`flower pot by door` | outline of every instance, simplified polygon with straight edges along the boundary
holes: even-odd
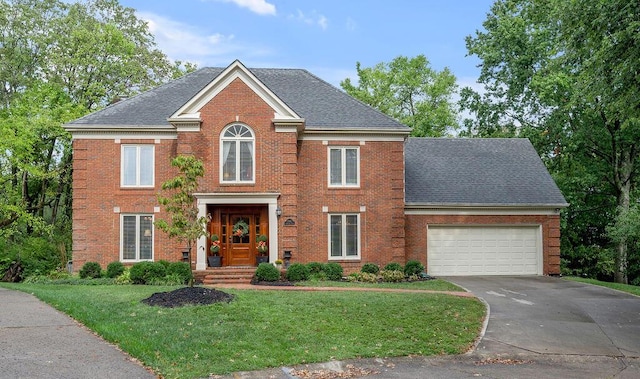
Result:
[[[267,263],[269,259],[269,257],[267,256],[256,256],[256,262],[258,266],[261,263]]]
[[[221,267],[221,256],[208,256],[208,265],[211,267]]]

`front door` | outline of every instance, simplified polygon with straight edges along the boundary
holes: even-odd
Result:
[[[222,262],[222,266],[252,266],[256,265],[257,246],[257,237],[262,234],[268,235],[267,206],[248,206],[246,207],[219,207],[214,210],[210,230],[211,234],[217,234],[220,239]]]

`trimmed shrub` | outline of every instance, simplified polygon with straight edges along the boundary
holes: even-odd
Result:
[[[280,279],[280,271],[276,267],[269,263],[264,262],[259,264],[257,270],[256,268],[255,276],[258,281],[263,281],[272,282],[276,281]]]
[[[396,270],[382,270],[380,273],[383,282],[400,282],[404,281],[405,277],[404,273],[402,271]]]
[[[403,272],[404,271],[402,265],[401,265],[398,263],[394,262],[390,262],[384,267],[384,271],[399,271]]]
[[[310,274],[314,274],[321,273],[323,270],[325,265],[323,263],[317,262],[311,262],[307,264],[307,266],[309,269]]]
[[[326,264],[323,267],[323,271],[326,275],[326,278],[329,280],[338,281],[342,279],[343,273],[343,269],[341,265],[337,263],[333,262]]]
[[[118,261],[114,261],[114,262],[109,263],[107,267],[106,274],[107,278],[116,278],[121,275],[124,271],[125,267],[124,264]]]
[[[92,278],[92,279],[101,277],[101,267],[99,263],[97,262],[86,262],[83,266],[79,272],[79,276],[83,279],[88,278]]]
[[[380,269],[378,265],[374,263],[366,263],[362,266],[361,271],[361,272],[365,273],[376,274],[380,271]]]
[[[189,263],[185,262],[170,262],[166,268],[166,275],[169,276],[176,275],[180,280],[182,284],[187,284],[193,279],[193,275]]]
[[[378,282],[378,277],[376,274],[361,272],[357,272],[350,274],[347,278],[348,281],[353,282],[361,282],[374,283]]]
[[[408,276],[417,275],[423,272],[424,270],[424,266],[419,261],[413,260],[409,260],[405,266],[404,271],[405,276]]]
[[[137,284],[146,284],[150,283],[154,280],[163,278],[166,274],[166,269],[162,263],[143,261],[145,262],[139,262],[135,264],[131,267],[129,272],[132,283]]]
[[[289,266],[286,273],[286,278],[291,281],[299,281],[308,280],[310,276],[309,269],[306,265],[299,263],[294,263]]]
[[[114,283],[118,285],[127,285],[132,284],[132,282],[130,278],[130,271],[127,267],[124,272],[116,278],[115,279]]]

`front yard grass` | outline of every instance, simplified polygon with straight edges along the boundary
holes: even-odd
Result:
[[[320,281],[312,280],[295,283],[299,286],[324,287],[353,287],[376,288],[383,288],[406,289],[421,290],[444,291],[465,292],[463,289],[449,282],[439,279],[431,279],[433,280],[394,283],[388,282],[375,283],[357,282],[327,281]]]
[[[636,295],[636,296],[640,296],[640,286],[636,286],[632,285],[601,281],[594,279],[585,278],[577,277],[565,277],[565,279],[596,285],[602,286],[618,290]]]
[[[418,355],[458,354],[468,350],[479,333],[485,309],[477,299],[425,293],[400,293],[305,291],[223,290],[237,297],[230,303],[174,308],[150,307],[139,302],[156,292],[170,291],[177,288],[153,286],[3,284],[3,286],[28,292],[70,315],[166,378],[199,378],[232,372],[349,358]]]

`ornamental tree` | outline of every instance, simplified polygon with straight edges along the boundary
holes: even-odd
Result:
[[[199,237],[206,236],[206,218],[198,215],[198,210],[196,200],[193,194],[198,189],[198,179],[204,175],[204,166],[202,161],[190,155],[179,155],[171,160],[171,165],[177,168],[179,172],[177,176],[167,181],[162,184],[162,194],[157,196],[159,203],[164,206],[169,216],[169,220],[158,220],[154,222],[158,228],[168,234],[169,238],[176,238],[180,241],[185,242],[188,250],[189,264],[191,260],[191,253],[192,247]]]

